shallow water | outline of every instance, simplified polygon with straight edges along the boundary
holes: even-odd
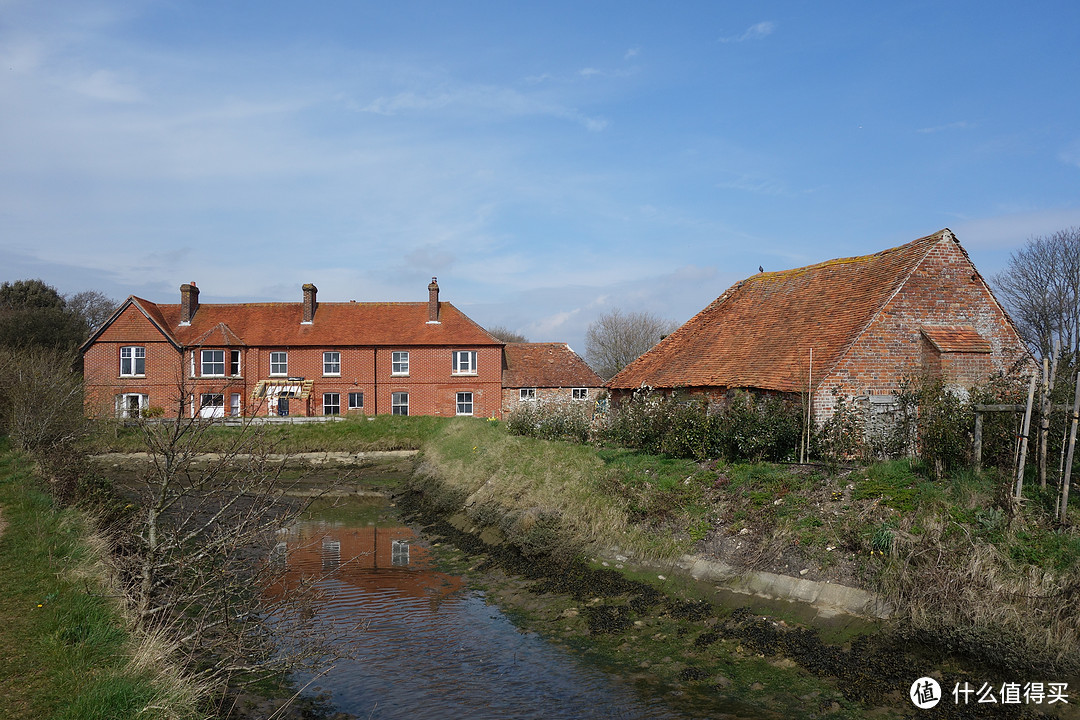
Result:
[[[329,522],[314,520],[293,527],[286,538],[288,572],[292,580],[331,573],[317,582],[326,595],[312,623],[361,622],[367,626],[349,646],[354,659],[340,661],[314,684],[319,691],[329,693],[336,708],[363,718],[685,718],[658,698],[640,697],[629,683],[589,665],[584,659],[553,645],[536,634],[519,631],[495,606],[486,604],[483,593],[466,589],[464,579],[435,570],[426,545],[408,527],[382,527],[363,520]],[[712,708],[707,716],[720,717],[726,708]],[[311,676],[296,678],[302,686]]]

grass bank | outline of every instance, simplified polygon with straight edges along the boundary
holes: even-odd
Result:
[[[39,491],[30,461],[8,449],[0,437],[0,513],[5,527],[0,535],[0,667],[0,718],[69,720],[184,719],[197,717],[194,691],[160,671],[153,642],[139,643],[127,633],[119,604],[112,600],[105,563],[106,547],[91,532],[85,518],[73,510],[56,511],[49,496]]]
[[[1009,478],[993,473],[961,472],[945,480],[931,481],[918,463],[905,460],[863,467],[792,466],[764,463],[699,463],[615,448],[601,448],[508,435],[500,422],[459,420],[447,423],[424,444],[422,465],[415,484],[442,513],[464,517],[475,528],[495,528],[528,555],[550,551],[567,556],[588,552],[633,560],[662,559],[690,551],[740,567],[857,586],[883,594],[899,611],[896,627],[914,642],[934,643],[1007,670],[1073,672],[1080,664],[1080,534],[1072,527],[1060,527],[1049,521],[1052,492],[1030,488],[1026,502],[1015,508],[1008,501]]]

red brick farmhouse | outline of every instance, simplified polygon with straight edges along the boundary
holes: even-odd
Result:
[[[815,420],[819,422],[831,416],[838,393],[872,412],[877,404],[888,406],[903,379],[929,373],[943,377],[949,386],[966,390],[995,372],[1006,371],[1031,358],[1013,324],[951,231],[947,229],[901,246],[866,256],[837,259],[786,271],[761,273],[739,282],[608,382],[615,401],[644,386],[668,392],[678,387],[720,401],[733,389],[748,389],[777,393],[805,393],[810,386]]]
[[[433,278],[427,302],[317,302],[315,285],[304,285],[302,303],[201,304],[195,283],[182,285],[180,304],[160,304],[131,296],[82,347],[88,410],[91,414],[133,416],[158,407],[165,416],[332,415],[348,413],[501,416],[503,344],[449,303],[439,301],[439,287]]]

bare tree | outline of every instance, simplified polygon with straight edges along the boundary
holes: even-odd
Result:
[[[624,313],[617,308],[600,317],[588,326],[586,337],[586,358],[595,371],[606,380],[611,378],[634,360],[647,351],[664,336],[672,332],[680,325],[676,322],[661,318],[649,312],[634,312]]]
[[[285,564],[279,536],[308,505],[295,497],[297,480],[284,480],[284,462],[267,439],[265,426],[248,420],[224,434],[212,420],[184,410],[194,407],[192,391],[181,378],[177,383],[176,420],[137,419],[149,460],[137,477],[138,515],[130,536],[130,552],[121,555],[129,598],[139,630],[165,638],[173,646],[173,658],[202,685],[222,691],[226,683],[248,682],[328,661],[329,648],[345,646],[328,642],[327,628],[315,633],[301,619],[310,616],[316,578],[287,588],[281,580]],[[268,632],[268,620],[275,632]]]
[[[1080,227],[1073,227],[1045,236],[1032,236],[1022,248],[1011,253],[1008,266],[992,279],[995,288],[1008,308],[1024,340],[1042,356],[1048,356],[1055,338],[1060,340],[1062,348],[1075,358],[1080,350]]]
[[[82,322],[85,329],[85,336],[87,337],[105,322],[119,306],[120,302],[96,290],[85,290],[64,297],[67,309],[78,317]]]
[[[523,335],[503,326],[499,325],[493,326],[487,328],[487,332],[501,341],[508,343],[526,343],[530,341]]]

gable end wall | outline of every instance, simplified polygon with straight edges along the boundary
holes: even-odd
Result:
[[[948,358],[939,365],[950,375],[949,370],[960,374],[957,384],[973,384],[994,372],[1009,370],[1016,361],[1029,357],[1021,340],[969,260],[953,241],[943,240],[932,249],[899,290],[818,386],[814,399],[814,415],[818,423],[830,417],[834,409],[834,387],[849,398],[867,395],[888,395],[899,389],[902,379],[919,375],[924,365],[925,342],[920,329],[929,325],[970,325],[991,343],[991,354],[962,353],[963,358]]]

